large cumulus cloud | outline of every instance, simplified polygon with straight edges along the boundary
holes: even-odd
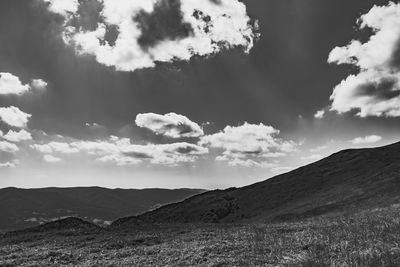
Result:
[[[30,90],[30,86],[26,84],[22,84],[22,83],[18,77],[10,73],[4,72],[0,72],[0,95],[11,95],[9,94],[21,95],[29,91]]]
[[[8,107],[0,107],[0,120],[4,122],[10,126],[20,128],[26,128],[29,120],[32,115],[24,112],[19,109],[19,108],[12,106]]]
[[[196,123],[192,121],[185,116],[174,113],[170,113],[163,115],[152,113],[144,113],[137,115],[135,122],[137,126],[148,129],[159,135],[163,135],[172,138],[195,138],[204,135],[202,128]]]
[[[133,0],[91,0],[79,2],[75,0],[71,1],[63,0],[43,0],[48,3],[49,10],[60,15],[65,18],[64,31],[63,37],[65,42],[75,47],[78,53],[94,55],[99,62],[108,66],[114,66],[117,70],[126,71],[133,71],[138,69],[154,67],[157,62],[171,62],[177,60],[188,60],[195,56],[205,56],[217,53],[224,49],[229,49],[235,47],[242,47],[245,52],[249,52],[258,36],[256,23],[252,23],[246,12],[246,6],[238,0],[143,0],[139,1]]]
[[[288,153],[294,151],[296,148],[296,143],[292,141],[286,141],[278,137],[280,131],[270,126],[262,124],[252,124],[246,123],[238,127],[228,126],[220,132],[202,137],[200,143],[202,145],[223,150],[222,155],[216,158],[218,160],[227,161],[229,165],[235,166],[256,167],[273,167],[276,165],[276,161],[270,159],[275,159],[284,156]]]
[[[46,88],[48,84],[44,80],[40,79],[34,79],[29,83],[31,84],[23,84],[20,79],[20,78],[10,73],[6,72],[0,72],[0,95],[17,95],[19,96],[27,93],[33,90],[44,91]]]
[[[359,70],[359,73],[350,75],[339,84],[335,88],[331,98],[332,102],[331,109],[340,113],[356,110],[358,116],[363,117],[371,116],[388,117],[400,117],[400,8],[400,4],[391,3],[386,6],[375,6],[366,14],[359,19],[359,29],[371,28],[373,33],[369,40],[364,43],[357,40],[352,40],[347,46],[341,47],[337,47],[331,51],[328,61],[331,63],[342,64],[350,64],[356,66]]]

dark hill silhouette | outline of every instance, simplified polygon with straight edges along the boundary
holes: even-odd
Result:
[[[55,232],[69,232],[75,234],[75,235],[87,233],[97,233],[105,230],[95,224],[86,221],[79,218],[71,217],[62,219],[46,223],[42,225],[24,229],[22,230],[18,230],[9,232],[4,235],[6,237],[25,234]]]
[[[0,189],[0,231],[9,231],[34,226],[43,223],[72,216],[79,217],[92,222],[103,224],[121,217],[126,216],[135,215],[159,207],[164,204],[180,201],[196,194],[204,192],[204,190],[192,189],[178,189],[174,190],[162,189],[146,189],[142,190],[130,189],[109,189],[97,187],[88,187],[86,188],[56,188],[26,189],[10,188]]]
[[[179,203],[164,206],[159,209],[138,216],[119,219],[112,224],[110,228],[125,228],[140,222],[236,222],[242,220],[277,220],[303,217],[347,210],[387,205],[397,202],[400,197],[400,142],[391,145],[377,148],[344,150],[312,164],[300,168],[285,174],[246,187],[212,191],[197,195]]]

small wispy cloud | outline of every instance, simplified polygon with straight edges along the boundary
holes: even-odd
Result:
[[[324,118],[325,114],[325,110],[321,110],[317,111],[314,115],[315,118],[320,119]]]
[[[62,161],[62,159],[58,157],[51,155],[44,155],[43,158],[44,161],[50,163],[57,163]]]
[[[369,144],[376,143],[382,140],[382,137],[377,135],[372,135],[368,136],[362,137],[353,138],[355,139],[348,141],[355,145],[365,144]]]

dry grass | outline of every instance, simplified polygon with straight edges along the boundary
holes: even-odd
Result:
[[[210,224],[155,225],[155,226],[139,227],[135,230],[126,232],[109,232],[78,235],[59,233],[43,233],[5,238],[0,243],[0,266],[18,266],[22,265],[37,266],[66,265],[95,266],[264,266],[400,266],[400,207],[389,208],[363,212],[356,215],[346,215],[316,218],[297,222],[268,224],[268,223],[232,225]]]

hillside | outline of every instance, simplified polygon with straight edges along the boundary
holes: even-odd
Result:
[[[122,218],[112,224],[112,228],[125,228],[138,222],[236,222],[244,220],[274,220],[296,218],[341,211],[363,207],[367,208],[395,203],[400,199],[400,142],[391,145],[377,148],[344,150],[314,163],[256,184],[241,188],[233,188],[221,191],[211,191],[190,198],[182,202],[165,206],[137,217]]]
[[[399,247],[400,233],[400,205],[393,205],[387,208],[368,210],[343,216],[323,216],[292,222],[266,223],[208,224],[143,224],[126,231],[109,231],[78,219],[71,218],[0,236],[0,266],[169,266],[343,266],[361,266],[365,267],[388,266],[400,266],[400,251]]]
[[[58,188],[24,189],[10,188],[0,189],[0,227],[0,231],[6,231],[29,227],[66,217],[75,216],[100,224],[107,224],[111,221],[121,217],[138,214],[160,206],[164,204],[180,201],[196,194],[204,192],[204,190],[190,189],[178,189],[174,190],[160,189],[146,189],[142,190],[130,189],[110,189],[95,187],[89,187],[87,188]]]
[[[46,235],[48,234],[61,233],[72,235],[99,233],[106,230],[98,225],[83,220],[79,218],[71,217],[66,217],[68,218],[61,219],[54,221],[48,222],[41,225],[14,231],[8,232],[3,234],[3,238],[18,237],[31,234],[37,234],[42,233]]]

